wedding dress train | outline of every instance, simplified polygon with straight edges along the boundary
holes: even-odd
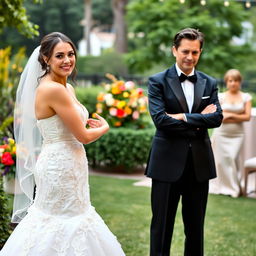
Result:
[[[125,255],[119,243],[101,218],[96,212],[90,201],[88,178],[88,165],[85,151],[83,145],[71,134],[57,115],[51,117],[36,121],[44,140],[42,150],[38,158],[34,175],[36,183],[36,194],[35,199],[26,216],[15,229],[3,248],[0,253],[1,256],[121,256]],[[76,105],[77,108],[86,123],[88,116],[87,110],[80,105]]]

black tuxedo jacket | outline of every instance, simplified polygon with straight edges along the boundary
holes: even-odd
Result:
[[[160,73],[154,75],[149,78],[148,90],[149,104],[149,110],[157,131],[154,136],[146,170],[147,176],[157,180],[171,182],[177,181],[181,176],[184,170],[189,149],[191,147],[194,167],[196,174],[197,181],[204,181],[216,177],[215,164],[207,128],[212,128],[220,126],[223,117],[217,94],[217,84],[215,79],[199,71],[195,71],[197,77],[197,81],[194,86],[194,102],[191,114],[189,112],[185,97],[176,71],[175,65]],[[200,114],[203,109],[211,103],[217,105],[217,112],[210,114]],[[185,113],[187,118],[187,122],[174,119],[165,114],[167,113],[172,114],[181,113]]]

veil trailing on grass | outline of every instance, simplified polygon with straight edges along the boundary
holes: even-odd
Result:
[[[16,193],[14,199],[12,222],[20,222],[22,218],[26,215],[28,207],[32,204],[33,200],[35,185],[34,176],[33,174],[38,154],[41,150],[42,140],[39,130],[36,124],[35,107],[35,94],[39,79],[44,74],[38,59],[40,48],[39,45],[34,51],[30,57],[21,76],[17,90],[15,107],[14,112],[14,135],[16,142],[17,149],[16,166],[16,178],[19,181],[15,189]],[[21,190],[21,194],[17,192]]]

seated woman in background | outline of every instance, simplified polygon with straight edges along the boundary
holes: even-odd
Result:
[[[222,124],[219,128],[214,129],[212,137],[212,144],[215,160],[217,172],[217,178],[210,181],[209,193],[229,195],[233,197],[238,197],[241,193],[241,186],[240,182],[242,173],[239,167],[241,166],[241,159],[240,154],[244,138],[244,134],[243,121],[250,121],[251,111],[251,102],[252,96],[241,91],[241,87],[242,77],[239,71],[235,69],[230,69],[225,73],[224,80],[228,91],[219,94],[219,100],[223,110],[223,116],[224,116]]]

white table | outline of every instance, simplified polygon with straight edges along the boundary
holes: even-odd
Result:
[[[252,108],[252,112],[250,121],[246,122],[244,122],[245,135],[244,144],[242,151],[243,159],[246,160],[253,157],[256,157],[256,108]],[[249,175],[248,186],[248,192],[255,190],[256,180],[256,174],[251,174]],[[244,183],[243,181],[242,184]]]

